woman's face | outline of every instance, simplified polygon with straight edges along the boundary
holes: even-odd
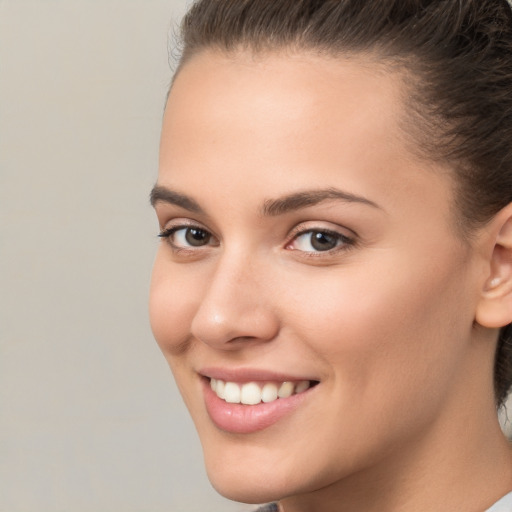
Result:
[[[230,57],[207,51],[192,58],[179,73],[170,95],[163,124],[160,172],[153,198],[163,236],[156,258],[151,289],[150,312],[153,332],[169,363],[201,438],[209,477],[219,492],[239,501],[260,502],[334,485],[410,452],[436,428],[453,424],[456,407],[472,376],[471,336],[481,270],[473,251],[455,234],[450,180],[445,170],[418,160],[409,151],[400,127],[405,116],[400,80],[362,61],[276,54],[258,57],[241,53]]]

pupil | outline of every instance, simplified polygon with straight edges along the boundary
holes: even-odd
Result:
[[[315,232],[312,236],[311,244],[313,248],[319,251],[324,251],[329,250],[335,247],[337,243],[336,237],[327,233],[319,232]]]
[[[210,235],[206,231],[198,229],[193,228],[189,228],[186,233],[186,239],[189,244],[193,246],[201,246],[207,244],[210,238]]]

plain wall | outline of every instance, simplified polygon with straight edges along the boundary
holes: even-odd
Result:
[[[164,98],[171,76],[167,54],[167,39],[172,20],[178,21],[186,4],[185,0],[0,0],[0,512],[196,512],[233,512],[253,509],[221,498],[210,488],[204,473],[198,438],[172,381],[171,374],[150,333],[146,305],[151,264],[156,245],[157,226],[147,196],[156,178],[159,134]]]

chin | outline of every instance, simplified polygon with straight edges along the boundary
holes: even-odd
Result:
[[[315,461],[311,459],[311,466],[290,453],[297,453],[286,449],[282,450],[275,446],[271,447],[260,444],[262,439],[249,441],[240,438],[230,446],[231,443],[225,443],[203,444],[206,470],[211,484],[218,493],[231,500],[243,503],[256,504],[275,502],[290,496],[294,496],[315,491],[330,483],[333,475],[322,467],[315,466]]]
[[[257,504],[273,502],[283,498],[283,493],[269,484],[268,480],[269,474],[262,475],[261,479],[247,478],[240,477],[240,473],[236,478],[221,478],[208,472],[208,474],[211,484],[218,493],[228,499],[238,502],[250,504]],[[243,474],[243,471],[238,472]]]
[[[215,454],[205,450],[205,465],[209,480],[216,491],[223,496],[234,501],[251,504],[258,504],[276,501],[288,495],[293,494],[293,484],[290,480],[290,469],[279,468],[270,457],[263,460],[259,457],[250,455],[242,449],[237,455],[236,450],[232,450],[231,457],[229,453],[218,454],[218,447]]]
[[[207,466],[208,477],[214,489],[221,495],[228,499],[242,503],[257,504],[274,502],[290,494],[290,490],[276,482],[268,481],[274,478],[274,473],[270,474],[272,470],[270,463],[264,472],[246,471],[246,467],[236,468],[233,471],[221,469],[218,466],[213,469]]]

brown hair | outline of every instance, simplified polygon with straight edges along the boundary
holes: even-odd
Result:
[[[402,70],[409,81],[407,105],[410,132],[415,140],[415,146],[427,159],[447,162],[453,167],[455,175],[457,219],[461,232],[469,237],[473,229],[486,223],[502,208],[512,201],[512,10],[506,0],[200,0],[195,2],[183,20],[181,34],[183,49],[178,71],[194,54],[206,49],[214,49],[229,53],[241,49],[260,52],[284,49],[312,51],[327,55],[367,54],[378,58],[382,63]],[[497,347],[494,380],[497,405],[502,405],[512,385],[512,324],[501,329]]]

